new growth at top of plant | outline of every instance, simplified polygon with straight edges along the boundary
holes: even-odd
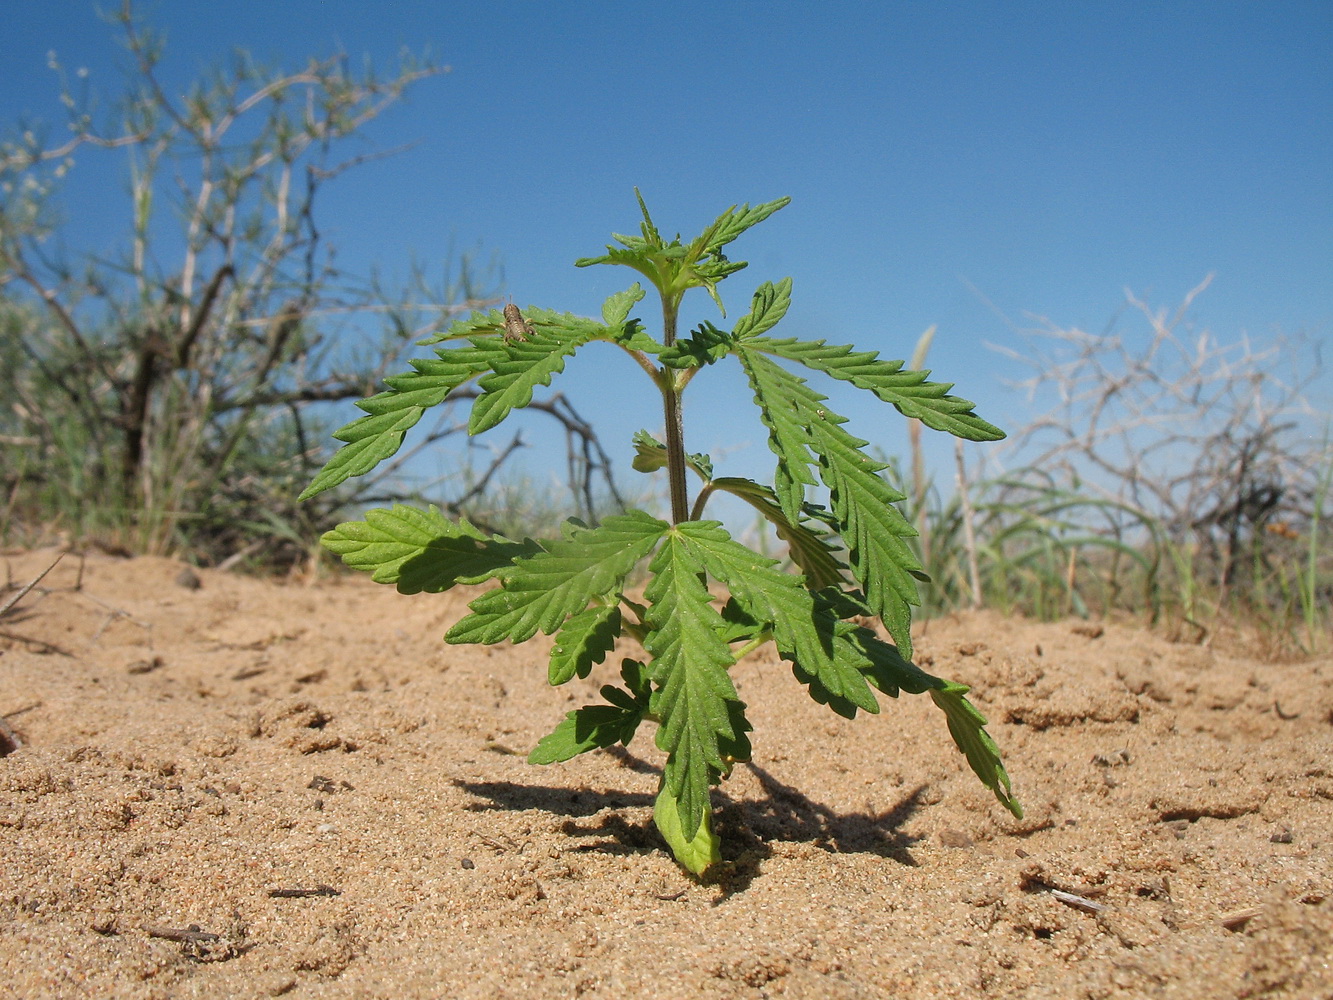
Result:
[[[869,391],[905,416],[962,438],[990,441],[1004,436],[943,384],[869,351],[768,335],[790,306],[791,278],[759,286],[748,312],[728,331],[706,322],[682,339],[676,321],[685,292],[703,287],[725,316],[717,285],[747,264],[727,259],[722,250],[749,228],[785,206],[789,199],[729,209],[690,243],[661,236],[640,196],[641,236],[616,235],[606,254],[576,263],[624,265],[640,272],[661,298],[662,333],[657,339],[630,313],[646,294],[639,283],[605,301],[600,321],[535,307],[476,313],[421,343],[438,345],[434,357],[411,361],[413,371],[386,380],[388,389],[357,404],[366,414],[335,433],[345,444],[301,496],[312,496],[368,471],[395,452],[422,414],[468,382],[478,380],[468,428],[474,435],[493,428],[559,374],[578,349],[596,340],[616,344],[644,371],[661,396],[666,440],[638,431],[634,466],[639,472],[667,471],[670,521],[634,509],[591,525],[570,518],[557,540],[515,539],[485,533],[467,521],[404,506],[373,511],[324,535],[324,544],[348,564],[409,595],[495,580],[445,636],[447,643],[525,642],[539,631],[555,637],[547,673],[553,686],[587,675],[627,636],[637,641],[648,656],[621,659],[620,684],[601,687],[604,702],[573,710],[530,752],[530,763],[560,762],[595,748],[629,743],[643,721],[656,723],[655,745],[666,755],[653,817],[679,862],[698,875],[720,859],[719,840],[711,828],[710,789],[751,756],[750,726],[728,672],[743,657],[771,641],[813,698],[844,717],[879,710],[875,694],[929,693],[974,772],[1015,815],[1022,815],[984,718],[966,698],[967,687],[927,674],[911,662],[910,614],[923,574],[905,540],[915,532],[895,507],[901,499],[825,399],[779,361],[791,363]],[[725,361],[742,366],[777,461],[773,485],[716,474],[709,456],[685,452],[682,395],[704,369]],[[742,544],[703,514],[710,498],[722,491],[754,507],[786,542],[794,573]],[[626,591],[631,574],[646,559],[649,583],[637,598]],[[828,507],[809,502],[806,492],[822,483],[828,490]],[[893,642],[886,641],[864,623],[868,616],[880,618]],[[726,591],[725,603],[713,600],[710,580]],[[687,472],[702,484],[691,497]]]

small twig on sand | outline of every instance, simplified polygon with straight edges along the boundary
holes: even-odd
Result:
[[[341,895],[341,890],[325,884],[320,884],[313,888],[280,888],[268,890],[268,897],[273,898],[279,898],[292,899],[325,896],[331,897]]]
[[[194,944],[216,942],[222,937],[218,934],[204,931],[196,924],[192,924],[185,928],[169,928],[144,925],[142,929],[150,936],[185,943]]]
[[[1050,892],[1053,897],[1069,906],[1093,913],[1104,913],[1110,908],[1105,905],[1075,894],[1052,888]]]
[[[1220,923],[1226,930],[1236,930],[1242,927],[1250,920],[1259,915],[1262,911],[1260,907],[1250,907],[1230,912],[1221,916]]]
[[[52,563],[30,582],[19,589],[17,593],[2,605],[0,605],[0,618],[6,613],[35,587],[60,561],[65,553],[61,552]]]

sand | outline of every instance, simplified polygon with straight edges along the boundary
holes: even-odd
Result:
[[[650,821],[660,759],[647,726],[627,752],[599,752],[550,768],[526,764],[526,750],[615,673],[552,689],[545,682],[544,645],[451,648],[440,641],[469,594],[403,596],[358,577],[276,583],[156,559],[70,556],[0,623],[0,711],[21,746],[0,757],[0,997],[880,998],[1333,997],[1333,658],[1274,664],[1117,623],[1035,623],[982,613],[918,625],[920,662],[936,673],[972,684],[1028,813],[1014,821],[967,770],[929,699],[905,696],[851,722],[814,703],[773,655],[756,655],[733,673],[754,725],[754,756],[714,796],[728,866],[707,885],[690,879],[668,856]],[[39,551],[5,557],[12,582],[27,582],[52,556]]]

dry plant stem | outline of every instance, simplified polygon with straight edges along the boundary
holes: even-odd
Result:
[[[0,618],[6,613],[34,588],[60,561],[64,555],[62,551],[55,560],[40,573],[0,607]]]
[[[955,440],[956,481],[964,534],[964,545],[967,558],[971,596],[971,607],[975,609],[982,607],[982,591],[975,528],[975,516],[969,493],[962,440]]]

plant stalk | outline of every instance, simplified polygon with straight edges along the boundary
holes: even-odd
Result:
[[[682,384],[673,371],[663,367],[660,382],[664,405],[665,432],[672,524],[679,524],[689,519],[689,505],[686,481],[686,469],[681,401]],[[670,347],[676,339],[677,303],[663,297],[663,344]]]

